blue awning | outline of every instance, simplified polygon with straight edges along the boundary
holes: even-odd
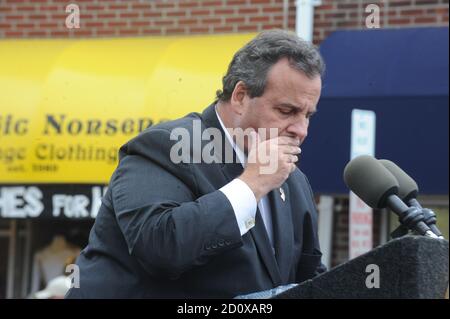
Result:
[[[449,88],[448,72],[449,68],[449,28],[437,28],[385,29],[358,31],[339,31],[332,34],[323,43],[320,49],[327,64],[326,76],[324,80],[323,97],[343,97],[430,96],[443,95],[448,96]]]
[[[448,98],[449,48],[448,28],[415,28],[410,29],[339,31],[334,33],[322,44],[320,49],[328,68],[324,77],[322,97],[318,106],[319,113],[311,120],[308,140],[304,143],[300,167],[308,176],[315,192],[319,193],[340,194],[349,192],[342,180],[343,169],[350,157],[351,112],[353,108],[372,110],[376,113],[376,157],[389,159],[395,162],[417,180],[421,194],[448,194],[448,168],[449,162],[448,149],[449,123],[448,116],[449,102]]]

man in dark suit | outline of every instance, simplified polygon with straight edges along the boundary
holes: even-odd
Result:
[[[110,181],[109,187],[90,235],[88,246],[83,250],[77,261],[80,271],[80,287],[71,289],[66,298],[229,298],[308,279],[323,271],[317,233],[317,214],[311,189],[306,177],[296,166],[301,144],[306,137],[310,118],[316,109],[321,89],[321,77],[324,67],[321,57],[312,45],[285,31],[268,31],[259,35],[236,53],[223,80],[223,91],[218,91],[218,99],[201,114],[193,113],[180,119],[150,127],[120,149],[120,162]],[[275,130],[273,135],[253,134],[270,129]]]

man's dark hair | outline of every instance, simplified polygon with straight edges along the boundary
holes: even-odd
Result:
[[[263,31],[235,54],[228,68],[227,74],[223,78],[223,91],[217,91],[217,99],[223,101],[229,101],[236,84],[240,81],[244,82],[251,98],[258,97],[264,93],[267,79],[267,73],[273,65],[283,58],[288,58],[290,64],[293,68],[303,72],[310,78],[323,75],[325,67],[322,57],[316,47],[312,44],[299,38],[295,33],[282,30]]]

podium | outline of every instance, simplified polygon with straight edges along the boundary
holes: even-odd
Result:
[[[437,299],[444,298],[449,283],[449,241],[441,239],[436,239],[420,236],[403,236],[376,248],[371,251],[304,282],[299,285],[271,298],[274,299],[375,299],[400,299]]]

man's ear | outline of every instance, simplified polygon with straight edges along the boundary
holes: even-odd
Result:
[[[244,112],[245,103],[244,102],[245,98],[247,98],[247,89],[243,81],[238,81],[233,91],[230,99],[230,103],[232,108],[234,112],[240,115]]]

